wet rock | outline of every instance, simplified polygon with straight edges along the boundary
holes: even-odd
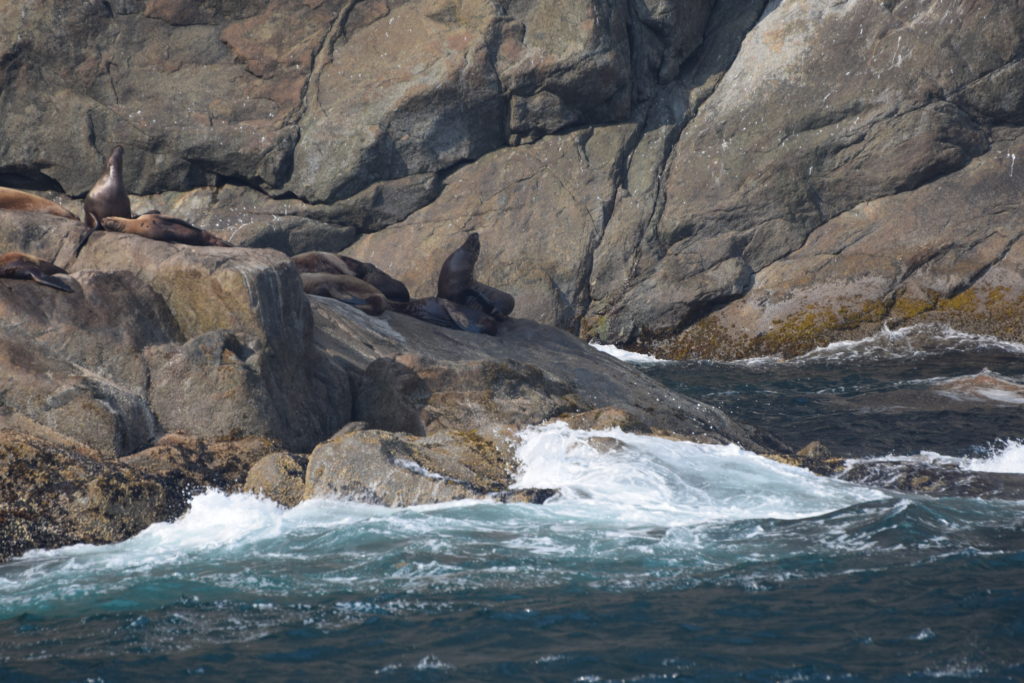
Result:
[[[255,463],[277,452],[280,448],[274,443],[262,437],[251,437],[227,442],[212,442],[194,436],[178,434],[168,434],[160,439],[154,446],[122,458],[118,462],[129,466],[142,473],[158,478],[187,497],[191,497],[209,488],[214,488],[230,493],[242,491],[248,475]]]
[[[106,460],[97,451],[69,441],[47,440],[3,428],[0,432],[0,561],[34,548],[52,548],[74,543],[107,543],[122,540],[157,522],[172,519],[185,510],[186,497],[157,477],[142,473],[124,464]]]
[[[336,497],[363,502],[393,506],[403,506],[441,502],[469,498],[483,498],[496,493],[509,501],[544,499],[549,495],[541,491],[509,492],[516,464],[510,448],[497,448],[493,442],[470,431],[443,430],[426,437],[376,430],[365,430],[347,434],[340,434],[321,444],[311,454],[307,469],[303,498]]]
[[[964,469],[954,463],[883,461],[853,462],[841,476],[844,480],[906,492],[943,496],[1019,499],[1024,498],[1024,475],[972,471]]]
[[[839,457],[833,456],[830,450],[821,441],[812,441],[794,454],[765,454],[772,459],[787,464],[801,467],[817,474],[825,476],[833,476],[842,472],[846,466],[846,459]]]
[[[243,487],[244,491],[267,497],[285,507],[295,507],[302,499],[307,458],[284,452],[275,452],[267,455],[255,462],[249,470]]]

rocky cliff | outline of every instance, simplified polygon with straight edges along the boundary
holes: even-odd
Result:
[[[136,213],[154,208],[190,221],[246,248],[196,248],[98,232],[76,256],[83,225],[52,215],[0,210],[0,251],[27,251],[66,268],[76,283],[68,293],[13,279],[0,283],[0,556],[54,543],[114,540],[181,511],[189,494],[205,486],[262,491],[287,504],[325,493],[396,505],[469,496],[506,495],[514,468],[508,436],[521,426],[553,418],[781,450],[783,446],[711,408],[678,396],[585,345],[578,336],[652,348],[665,355],[719,357],[791,352],[890,325],[931,319],[1022,341],[1021,169],[1015,169],[1024,121],[1024,3],[1015,1],[507,0],[40,0],[0,3],[0,184],[40,192],[77,212],[114,144],[125,147],[125,177]],[[337,302],[306,296],[287,255],[308,249],[343,250],[405,280],[415,297],[434,294],[439,263],[473,230],[482,236],[478,272],[517,298],[516,316],[494,338],[441,329],[392,312],[375,319]]]
[[[0,117],[0,183],[82,197],[102,168],[102,159],[117,142],[126,147],[126,175],[138,207],[179,214],[242,244],[294,251],[312,247],[349,250],[408,281],[416,294],[430,293],[435,275],[430,266],[476,229],[487,248],[481,263],[497,286],[517,294],[522,315],[605,341],[646,344],[664,354],[721,356],[792,351],[891,325],[931,319],[1021,340],[1021,170],[1015,168],[1024,120],[1024,5],[1018,0],[829,0],[625,0],[219,0],[201,3],[178,0],[0,3]]]

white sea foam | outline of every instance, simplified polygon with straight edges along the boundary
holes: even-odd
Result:
[[[1024,473],[1024,442],[1013,440],[1009,440],[995,447],[990,457],[982,459],[972,459],[965,462],[964,467],[969,470],[1002,473]]]
[[[945,325],[919,324],[892,330],[886,327],[873,335],[860,340],[836,342],[813,350],[790,362],[830,360],[847,362],[851,361],[911,358],[953,351],[997,351],[1024,355],[1024,344],[1006,341],[990,336],[964,333]]]
[[[608,345],[591,342],[590,346],[605,353],[627,362],[645,364],[652,364],[670,362],[666,360],[657,358],[653,356],[630,351],[618,348],[613,345]]]
[[[614,519],[621,525],[647,525],[674,526],[733,520],[766,518],[791,519],[812,516],[882,496],[878,491],[819,477],[801,469],[774,462],[735,446],[708,445],[625,433],[620,430],[572,430],[564,422],[526,430],[517,454],[522,464],[516,487],[558,487],[562,495],[552,503],[564,515],[606,522]]]

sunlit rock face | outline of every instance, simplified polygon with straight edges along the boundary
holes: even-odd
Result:
[[[158,208],[196,222],[238,243],[282,250],[342,249],[396,272],[419,295],[431,295],[440,261],[473,229],[482,235],[481,265],[493,285],[517,294],[517,314],[612,343],[652,343],[665,354],[733,356],[753,352],[795,352],[805,344],[864,334],[883,325],[933,319],[1016,339],[1024,334],[1014,315],[1021,297],[1019,132],[1024,115],[1019,55],[1024,14],[1016,2],[875,2],[592,0],[262,0],[258,2],[153,0],[69,3],[45,0],[0,7],[0,108],[6,131],[0,146],[0,182],[83,197],[113,145],[124,144],[126,180],[140,210]]]

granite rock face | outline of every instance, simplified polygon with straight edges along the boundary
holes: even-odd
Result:
[[[128,186],[140,203],[200,222],[238,244],[294,251],[347,248],[404,278],[418,295],[431,295],[436,266],[470,229],[480,232],[492,285],[517,294],[521,315],[604,341],[641,344],[667,355],[733,357],[756,352],[798,353],[806,347],[891,326],[932,319],[1020,340],[1024,332],[1011,314],[1021,305],[1020,172],[1014,172],[1024,114],[1024,5],[1020,2],[742,0],[274,0],[191,3],[169,0],[43,1],[0,8],[0,114],[7,125],[0,146],[0,182],[81,197],[101,171],[102,160],[114,144],[125,145]]]

